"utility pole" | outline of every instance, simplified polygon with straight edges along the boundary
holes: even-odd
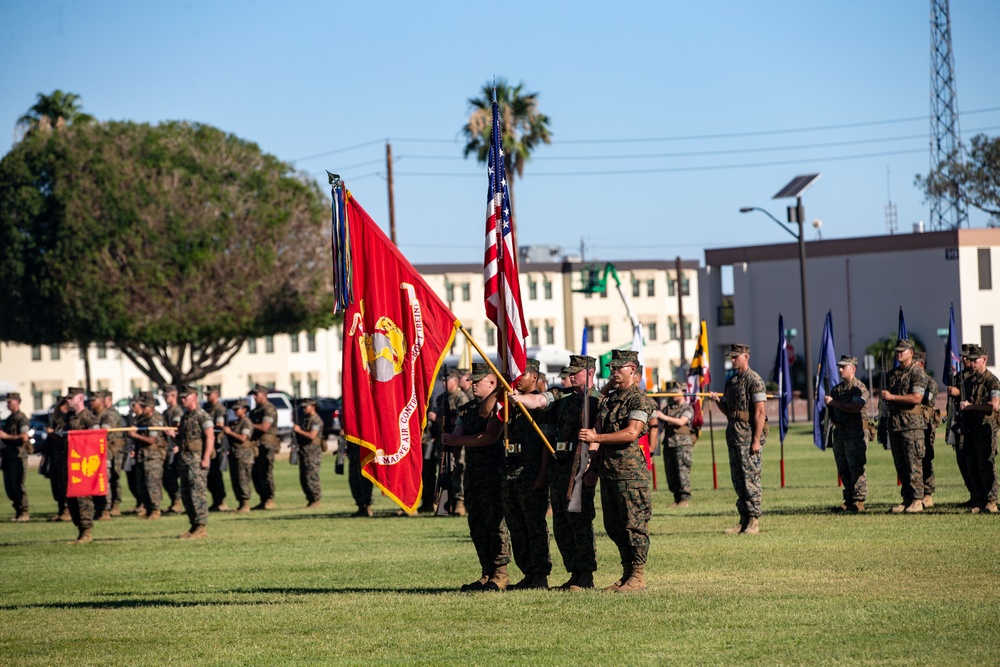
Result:
[[[390,226],[390,238],[393,244],[397,245],[395,221],[394,208],[394,195],[393,182],[392,159],[391,144],[386,141],[386,159],[387,177],[388,199],[389,222]]]
[[[686,363],[684,337],[685,339],[684,317],[682,293],[682,267],[681,256],[676,256],[676,289],[678,305],[678,338],[680,349],[680,364],[682,368]]]

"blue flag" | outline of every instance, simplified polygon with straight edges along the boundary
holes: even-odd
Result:
[[[898,319],[898,330],[897,339],[902,340],[907,339],[908,335],[902,308],[900,305]],[[893,368],[898,367],[899,363],[898,359],[894,359]]]
[[[954,314],[954,307],[952,303],[950,306],[950,317],[948,335],[946,343],[944,372],[942,376],[945,384],[950,386],[953,382],[953,379],[960,369],[960,361],[959,346]]]
[[[789,409],[792,399],[792,391],[787,344],[783,322],[783,316],[779,313],[779,340],[773,380],[778,385],[779,413],[779,440],[783,441],[788,430],[789,418]]]
[[[826,449],[826,440],[824,430],[824,421],[827,410],[825,402],[825,397],[833,387],[839,382],[837,360],[834,348],[832,317],[832,312],[828,311],[824,325],[816,383],[817,381],[816,401],[814,407],[814,443],[821,451]]]
[[[589,326],[585,324],[583,327],[581,347],[581,355],[585,356],[587,355],[588,337],[588,332]]]

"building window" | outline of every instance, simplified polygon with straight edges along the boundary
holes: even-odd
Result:
[[[649,278],[646,282],[647,297],[651,297],[655,296],[655,280]]]
[[[492,347],[496,345],[496,332],[494,327],[487,325],[486,332],[486,337],[487,345]]]
[[[600,298],[605,299],[606,299],[608,294],[607,290],[607,286],[605,283],[605,285],[600,293]]]
[[[690,279],[682,275],[681,282],[681,296],[690,296]],[[668,279],[668,296],[676,296],[676,279]]]
[[[445,284],[446,294],[446,299],[449,303],[454,301],[454,284],[449,282]]]
[[[528,282],[529,300],[537,300],[538,297],[537,292],[538,292],[537,288],[538,286],[536,280],[529,280]]]
[[[257,342],[255,338],[249,338],[247,341],[247,350],[248,354],[257,354]]]
[[[979,248],[977,252],[978,258],[979,290],[992,290],[991,256],[991,248]]]
[[[97,355],[98,359],[107,359],[107,344],[103,342],[96,345]]]
[[[633,277],[631,283],[632,281],[632,297],[640,297],[640,281],[636,278]]]
[[[980,327],[981,331],[981,345],[985,347],[988,353],[987,360],[987,366],[996,366],[996,361],[994,341],[994,325],[983,325]]]
[[[58,346],[54,345],[50,347],[50,360],[56,361],[60,359],[60,350]]]
[[[36,412],[44,409],[44,392],[33,383],[32,384],[33,408]]]
[[[316,332],[307,332],[307,352],[316,352],[317,348],[316,343]]]
[[[470,283],[466,282],[461,285],[462,291],[462,300],[467,302],[471,300]]]
[[[555,331],[555,327],[551,322],[547,322],[545,328],[546,344],[550,345],[554,345]]]
[[[42,354],[40,345],[33,345],[31,348],[31,357],[32,361],[40,361]]]
[[[684,324],[684,335],[685,339],[689,340],[693,339],[692,325],[692,321],[686,320]]]
[[[544,295],[544,300],[553,300],[553,283],[549,280],[545,279],[543,283]]]
[[[595,343],[595,330],[594,326],[586,326],[586,331],[587,339],[588,343]]]
[[[609,342],[610,338],[609,331],[609,324],[601,324],[600,327],[601,338],[601,342]]]
[[[310,377],[308,381],[309,393],[310,397],[316,397],[318,394],[318,379],[314,377]]]
[[[274,353],[274,336],[265,336],[264,340],[265,346],[265,353],[272,354]]]
[[[539,341],[539,327],[536,321],[529,321],[529,335],[532,343],[536,345],[540,344]]]
[[[292,394],[294,398],[301,398],[301,380],[293,376],[290,381],[291,386],[292,390]]]
[[[300,345],[299,334],[295,333],[290,336],[290,351],[293,353],[298,353],[300,350]]]
[[[652,322],[647,325],[648,327],[648,340],[653,341],[657,340],[657,322]]]

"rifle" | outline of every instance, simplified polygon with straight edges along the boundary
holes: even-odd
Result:
[[[877,428],[877,439],[884,449],[889,450],[888,426],[889,418],[888,404],[885,399],[880,398],[879,405],[879,416]],[[884,354],[880,354],[880,365],[881,373],[880,390],[883,391],[887,390],[886,382],[887,374]]]
[[[290,443],[289,464],[294,466],[299,464],[299,444],[298,440],[300,436],[293,431]],[[298,424],[301,429],[303,424]]]
[[[582,512],[583,490],[583,478],[590,463],[588,443],[581,443],[577,442],[578,452],[574,459],[567,494],[567,511],[577,513]],[[590,426],[589,367],[590,363],[588,359],[586,369],[585,382],[582,399],[581,427],[586,428]]]
[[[954,400],[949,395],[949,409],[953,412],[952,417],[952,422],[950,426],[950,434],[954,434],[952,443],[956,450],[961,450],[964,444],[963,439],[964,416],[962,411],[958,410]],[[964,373],[956,373],[955,378],[959,391],[958,403],[964,402],[966,398],[963,378],[959,377]]]
[[[450,448],[442,446],[439,456],[439,466],[435,496],[435,514],[439,516],[448,516],[450,512],[450,507],[451,502],[449,490],[453,485],[454,454]],[[442,366],[441,376],[443,391],[441,396],[444,415],[438,415],[442,422],[436,439],[440,443],[440,437],[445,433],[450,433],[454,428],[449,419],[451,411],[447,393],[447,366]]]

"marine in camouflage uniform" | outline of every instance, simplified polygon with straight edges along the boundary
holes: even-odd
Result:
[[[924,397],[920,407],[923,411],[926,424],[924,433],[925,447],[925,454],[922,464],[923,489],[924,493],[923,504],[925,509],[933,507],[933,495],[936,490],[936,480],[933,465],[935,454],[936,431],[941,422],[941,415],[935,406],[939,389],[938,384],[934,378],[926,374],[926,351],[915,351],[914,356],[915,361],[925,373],[927,383],[925,388]]]
[[[278,417],[276,408],[267,399],[268,388],[258,383],[250,393],[254,396],[256,406],[249,415],[254,428],[254,437],[258,450],[253,469],[253,483],[261,502],[253,509],[276,509],[273,468],[275,457],[280,448],[280,440],[277,434]]]
[[[103,496],[94,496],[95,510],[95,516],[97,520],[111,520],[111,508],[115,502],[112,498],[113,491],[119,501],[121,492],[118,473],[114,469],[115,456],[123,449],[124,437],[121,432],[108,433],[107,440],[107,470],[109,483],[107,493]],[[97,417],[99,429],[105,429],[116,428],[120,426],[121,419],[116,410],[106,408],[105,397],[108,393],[102,389],[91,393],[90,398],[91,411]],[[117,486],[117,490],[113,489]]]
[[[968,508],[973,507],[974,486],[969,468],[969,454],[971,449],[964,446],[965,438],[961,432],[961,413],[959,405],[963,399],[960,388],[971,371],[972,362],[966,355],[973,346],[969,344],[962,344],[960,361],[962,366],[947,389],[951,406],[952,421],[949,425],[947,440],[953,446],[956,456],[956,462],[962,477],[965,486],[969,493],[969,499],[960,506]]]
[[[647,462],[638,440],[648,431],[648,423],[656,407],[641,388],[641,369],[636,351],[615,349],[608,365],[616,388],[600,405],[594,429],[581,429],[577,437],[580,441],[589,443],[591,458],[585,482],[593,485],[595,477],[600,477],[602,508],[606,533],[618,548],[623,571],[622,578],[604,590],[627,593],[646,589],[645,568],[650,543],[648,524],[651,514],[651,500]]]
[[[505,453],[501,498],[505,523],[509,532],[514,559],[525,578],[512,585],[511,589],[548,588],[547,576],[552,572],[547,521],[548,499],[546,479],[549,458],[548,451],[538,434],[520,409],[511,404],[508,431],[508,443]],[[536,388],[540,366],[536,359],[527,359],[524,371],[517,383],[516,390],[527,395],[540,395]],[[528,410],[549,440],[554,434],[554,424],[550,425],[550,420],[541,418],[543,413],[539,410]],[[511,403],[520,397],[516,395],[511,397]]]
[[[471,538],[476,550],[482,573],[478,580],[462,586],[462,591],[504,590],[508,582],[507,566],[510,561],[510,538],[504,518],[502,504],[502,482],[504,467],[504,454],[502,440],[502,423],[494,415],[495,404],[493,394],[498,381],[486,364],[475,363],[472,371],[475,399],[461,406],[454,433],[441,436],[444,446],[460,446],[468,448],[464,476],[467,518]]]
[[[750,346],[741,344],[732,344],[729,354],[736,372],[726,383],[722,399],[718,404],[720,409],[728,418],[726,433],[732,484],[737,495],[736,506],[740,516],[740,523],[725,530],[727,534],[745,533],[750,534],[759,534],[759,519],[761,515],[762,497],[761,473],[762,465],[762,449],[766,441],[767,421],[764,411],[766,404],[766,389],[763,380],[749,365]],[[713,393],[713,399],[718,399],[718,395]]]
[[[692,454],[694,442],[692,423],[694,416],[693,407],[684,395],[666,399],[664,406],[654,414],[657,418],[660,424],[665,472],[669,489],[675,498],[671,508],[688,506],[691,496],[690,473],[693,459]],[[667,386],[667,392],[682,393],[684,390],[679,383],[674,382]]]
[[[833,509],[838,512],[863,512],[867,493],[866,465],[867,461],[867,443],[864,430],[864,410],[869,398],[868,388],[855,376],[858,362],[857,358],[845,355],[837,362],[843,380],[832,388],[826,399],[833,428],[833,453],[839,476],[843,484],[843,503]]]
[[[308,398],[302,402],[303,415],[300,424],[294,425],[293,430],[296,441],[294,446],[299,447],[299,471],[300,483],[307,500],[306,508],[314,509],[321,507],[322,492],[320,478],[320,466],[323,454],[326,450],[326,441],[323,437],[323,421],[316,412],[316,399]]]
[[[109,516],[120,516],[121,512],[122,492],[122,479],[124,475],[128,484],[128,477],[124,469],[128,451],[124,433],[119,431],[108,434],[109,499],[111,503]],[[104,409],[101,422],[103,428],[116,429],[125,426],[123,417],[114,406],[112,391],[103,390],[98,392],[102,397]]]
[[[424,496],[420,511],[434,511],[435,474],[441,466],[441,457],[445,457],[444,467],[448,475],[437,483],[447,486],[441,490],[447,493],[448,505],[447,509],[449,514],[465,516],[465,510],[462,492],[462,477],[464,470],[464,451],[441,446],[441,438],[443,434],[452,432],[456,423],[459,409],[470,400],[467,394],[458,387],[464,372],[460,370],[454,369],[448,372],[445,381],[445,391],[439,394],[435,399],[432,412],[433,422],[431,428],[432,444],[429,452],[434,460],[425,459]]]
[[[138,479],[138,442],[133,438],[131,433],[126,433],[125,438],[126,446],[122,458],[122,468],[124,472],[129,490],[136,502],[133,512],[145,515],[145,508],[143,504]],[[126,427],[135,426],[138,419],[142,414],[142,408],[138,395],[130,398],[129,413],[123,418],[122,425]]]
[[[252,468],[258,452],[257,444],[252,438],[254,431],[252,424],[248,417],[249,405],[245,400],[241,399],[234,404],[233,408],[237,419],[230,425],[224,427],[223,431],[230,441],[230,476],[234,494],[239,503],[237,512],[242,514],[250,512],[249,500],[251,496],[252,486]]]
[[[571,576],[560,588],[576,591],[594,587],[593,574],[597,569],[596,543],[593,525],[596,514],[595,504],[596,486],[581,485],[581,511],[573,512],[568,511],[570,486],[575,464],[580,455],[579,432],[581,428],[593,428],[599,409],[600,393],[592,388],[593,376],[597,367],[597,360],[589,356],[571,355],[570,364],[564,370],[570,379],[570,390],[552,387],[544,395],[550,403],[555,423],[555,453],[551,458],[548,469],[549,500],[552,508],[553,532],[564,566]],[[587,398],[588,404],[589,422],[583,423],[583,392],[586,386],[592,386]]]
[[[167,510],[168,514],[181,513],[182,505],[179,493],[179,468],[176,443],[174,437],[166,436],[167,450],[164,462],[163,481],[163,489],[170,498],[170,505]],[[173,385],[168,385],[163,388],[164,399],[168,406],[162,413],[166,427],[177,428],[185,410],[177,403],[177,388]]]
[[[997,430],[1000,425],[1000,380],[986,368],[988,351],[978,346],[971,346],[967,355],[973,363],[964,381],[965,402],[960,403],[965,448],[968,448],[968,467],[973,490],[971,512],[997,514],[998,485],[995,461],[997,452]]]
[[[926,376],[918,364],[913,359],[914,347],[911,339],[898,340],[895,350],[899,365],[892,370],[886,379],[886,387],[881,393],[881,398],[887,402],[889,419],[888,430],[890,448],[901,487],[902,504],[892,507],[892,513],[917,513],[923,511],[923,460],[926,449],[925,435],[926,423],[921,405],[926,388]]]
[[[68,460],[68,444],[66,432],[68,427],[69,411],[66,397],[61,397],[57,402],[50,416],[47,431],[47,439],[49,467],[49,477],[51,492],[57,506],[57,513],[49,521],[70,521],[71,517],[67,506]]]
[[[177,536],[182,539],[190,539],[203,538],[207,536],[206,528],[208,517],[207,484],[207,473],[214,450],[214,423],[211,417],[199,407],[197,390],[189,386],[179,389],[178,396],[185,410],[175,438],[179,451],[178,456],[180,476],[180,489],[182,501],[190,523],[190,530]]]
[[[67,504],[73,521],[79,531],[78,538],[72,543],[79,544],[87,543],[92,540],[91,533],[95,515],[95,508],[94,497],[90,496],[67,498]],[[70,388],[67,393],[67,398],[71,413],[67,425],[68,430],[86,430],[99,428],[98,419],[90,410],[85,407],[85,391],[81,388]]]
[[[137,446],[135,469],[140,501],[144,510],[136,513],[150,521],[159,519],[161,514],[160,505],[162,498],[162,479],[167,446],[167,440],[162,430],[144,430],[166,426],[163,416],[155,410],[156,403],[152,393],[144,392],[138,399],[143,412],[136,418],[134,424],[139,430],[131,435]]]
[[[224,473],[230,448],[229,440],[222,429],[226,426],[227,412],[226,406],[219,400],[220,390],[218,386],[206,387],[206,403],[204,409],[209,415],[213,422],[216,441],[215,451],[207,475],[207,488],[212,500],[209,511],[225,511],[229,509],[225,502],[226,494],[224,479]]]
[[[25,477],[28,457],[32,448],[29,436],[30,424],[28,417],[20,410],[21,396],[16,392],[9,392],[6,399],[10,414],[3,422],[3,427],[0,431],[0,445],[0,459],[2,463],[4,487],[15,511],[12,521],[25,522],[29,520],[29,503],[25,485]]]

